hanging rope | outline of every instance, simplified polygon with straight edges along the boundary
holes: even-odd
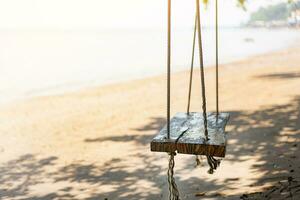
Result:
[[[175,180],[174,175],[174,169],[175,163],[174,158],[176,154],[175,152],[171,153],[170,152],[168,171],[168,176],[169,192],[169,200],[180,200],[179,193]]]
[[[218,0],[216,0],[215,5],[215,15],[216,13],[215,20],[216,20],[215,22],[216,42],[216,122],[217,124],[219,113],[219,82],[218,84],[219,76],[219,69],[218,71],[219,66],[218,49],[219,49],[218,44]],[[207,160],[210,167],[210,168],[208,171],[209,174],[213,174],[214,172],[220,164],[221,160],[217,159],[216,159],[212,156],[207,156]]]
[[[168,0],[168,40],[167,61],[167,138],[170,139],[170,108],[171,92],[170,94],[171,86],[171,0]],[[174,175],[174,169],[175,163],[174,158],[176,154],[175,152],[170,152],[169,155],[168,175],[169,193],[169,200],[180,200],[179,197],[179,192],[176,185]]]
[[[170,139],[170,99],[171,93],[170,95],[171,85],[171,0],[168,0],[168,44],[167,61],[167,138]]]
[[[191,64],[190,73],[189,86],[188,97],[187,112],[188,116],[190,113],[190,104],[191,100],[192,84],[193,78],[194,60],[195,50],[196,42],[197,24],[197,14],[196,12],[195,19],[194,27],[193,38],[192,53]],[[201,161],[201,156],[197,155],[195,155],[196,166],[200,166],[202,162]]]
[[[190,74],[189,89],[188,98],[187,113],[189,116],[190,112],[190,103],[191,99],[192,85],[193,75],[194,61],[195,47],[196,39],[197,23],[197,15],[196,13],[195,20],[194,28],[193,41],[192,54],[191,65]]]
[[[206,102],[206,96],[205,85],[204,66],[203,58],[202,39],[201,31],[200,14],[200,5],[199,0],[196,0],[197,19],[198,38],[199,48],[200,66],[201,83],[202,93],[202,106],[203,114],[204,126],[205,136],[207,141],[209,140],[208,136],[207,123]]]
[[[199,53],[200,59],[200,66],[202,94],[202,105],[203,115],[204,127],[206,143],[209,140],[208,135],[207,122],[206,101],[205,86],[204,65],[203,59],[202,40],[201,30],[200,11],[200,4],[199,0],[196,0],[196,11],[197,9],[195,28],[195,30],[197,26],[198,32]],[[219,114],[218,105],[218,39],[217,41],[218,35],[218,13],[217,15],[218,9],[218,3],[216,0],[216,66],[217,64],[216,71],[216,95],[217,101],[216,99],[217,111],[217,119]],[[212,174],[217,168],[220,164],[220,160],[218,160],[211,156],[207,155],[207,161],[210,168],[208,171],[208,173]],[[198,156],[196,156],[196,162],[198,166],[200,164]],[[191,79],[190,82],[190,86],[189,91],[191,91]],[[191,67],[191,75],[192,73],[193,65]],[[193,43],[193,55],[194,54],[194,45]],[[193,58],[195,56],[194,55],[191,57]],[[190,102],[190,97],[189,100]],[[193,64],[193,60],[192,63]]]
[[[219,113],[219,54],[218,50],[219,50],[218,30],[218,0],[216,0],[215,5],[215,27],[216,39],[215,37],[216,43],[216,119],[218,119]]]
[[[202,101],[203,119],[204,123],[205,139],[207,143],[209,139],[208,136],[207,122],[206,99],[205,83],[204,66],[203,58],[202,39],[201,31],[200,12],[200,4],[199,0],[196,0],[196,13],[194,30],[193,43],[192,56],[190,76],[189,89],[188,100],[187,113],[190,114],[190,105],[192,85],[193,72],[194,64],[194,59],[196,39],[196,34],[198,29],[199,58],[200,56],[200,73],[201,79],[202,97]],[[170,92],[171,88],[171,0],[168,0],[168,36],[167,69],[167,138],[170,139],[170,104],[171,96]],[[179,193],[175,180],[174,175],[174,170],[175,162],[174,158],[176,154],[175,152],[170,152],[169,155],[168,176],[169,192],[169,200],[180,200]],[[218,119],[219,112],[218,93],[219,92],[218,85],[218,0],[216,0],[216,114]],[[212,174],[217,168],[220,164],[220,160],[215,159],[213,156],[207,156],[208,165],[210,166],[208,173]],[[198,156],[196,156],[197,165],[200,165],[200,160]]]

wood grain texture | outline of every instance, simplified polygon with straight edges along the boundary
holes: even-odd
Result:
[[[208,121],[208,141],[205,140],[204,130],[204,126],[202,113],[193,112],[188,115],[185,113],[177,113],[171,120],[171,133],[170,131],[171,138],[167,140],[167,133],[166,126],[162,129],[156,137],[152,140],[151,145],[151,151],[166,152],[175,152],[183,154],[206,155],[221,157],[224,157],[226,152],[226,137],[225,128],[227,123],[229,119],[229,113],[220,113],[217,120],[215,113],[208,113],[207,117]]]
[[[176,146],[176,142],[179,137],[182,133],[188,129],[188,127],[184,126],[184,125],[186,121],[186,114],[184,113],[178,113],[171,119],[170,124],[170,139],[167,139],[167,125],[164,126],[164,127],[154,139],[152,140],[151,145],[151,151],[166,152],[174,152],[177,150]]]

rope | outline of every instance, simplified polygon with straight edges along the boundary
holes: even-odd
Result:
[[[200,66],[201,83],[202,91],[202,105],[204,125],[205,137],[206,141],[209,141],[208,134],[207,123],[206,100],[205,82],[204,67],[203,57],[202,40],[201,32],[200,13],[200,4],[199,0],[196,0],[196,12],[194,33],[193,42],[192,58],[191,67],[189,87],[188,103],[187,112],[189,115],[190,111],[190,103],[191,95],[192,81],[194,62],[195,45],[197,28],[198,30],[198,38],[199,48]],[[171,0],[168,0],[168,36],[167,69],[167,136],[170,140],[170,104],[171,96],[170,92],[171,88]],[[169,200],[180,200],[179,193],[175,180],[174,175],[174,170],[175,162],[174,158],[176,153],[171,151],[169,159],[168,173],[169,195]],[[218,4],[216,0],[216,111],[218,116],[219,112],[218,95]],[[211,156],[206,156],[210,168],[208,171],[211,175],[217,168],[220,164],[220,160],[218,160]],[[198,157],[196,157],[197,165],[199,165],[200,161]]]
[[[196,14],[197,19],[196,19],[198,31],[199,52],[200,60],[201,77],[202,97],[202,105],[203,113],[205,138],[207,142],[209,140],[208,135],[207,122],[206,103],[205,84],[204,67],[203,60],[202,39],[201,33],[200,14],[200,5],[199,0],[196,0],[197,6],[197,16]],[[218,92],[219,94],[218,85],[218,4],[217,0],[216,1],[216,110],[217,116],[216,118],[218,119],[219,112],[219,108],[218,97],[219,99]],[[220,164],[220,160],[216,159],[212,156],[207,155],[207,161],[210,168],[209,168],[208,172],[209,174],[213,174],[214,172]],[[200,165],[199,159],[196,155],[196,165]]]
[[[170,139],[170,107],[171,93],[170,95],[171,89],[171,0],[168,0],[168,41],[167,62],[167,138]],[[174,158],[176,154],[175,152],[171,152],[170,155],[169,160],[168,173],[169,195],[169,200],[180,200],[179,196],[179,192],[174,178],[174,169],[175,163]]]
[[[210,168],[209,168],[208,172],[209,174],[213,174],[214,172],[220,164],[221,160],[217,159],[216,159],[212,156],[206,156],[207,158],[208,164]]]
[[[196,12],[195,19],[194,30],[193,35],[193,39],[192,52],[191,67],[190,71],[189,88],[188,98],[187,111],[188,116],[190,113],[190,105],[191,97],[192,87],[193,75],[194,61],[195,49],[196,41],[197,25],[197,14]],[[197,155],[195,155],[196,166],[200,166],[202,162],[201,161],[201,156]]]
[[[167,60],[167,138],[170,139],[170,99],[171,93],[170,95],[171,85],[171,0],[168,0],[168,43]]]
[[[207,141],[209,140],[208,136],[207,123],[206,103],[206,99],[205,84],[204,67],[203,58],[202,41],[201,31],[200,16],[200,5],[199,0],[196,0],[197,8],[196,7],[197,13],[197,22],[198,34],[199,52],[200,60],[201,78],[202,96],[202,105],[204,124],[204,128],[206,140]]]
[[[194,62],[195,47],[196,39],[197,23],[197,16],[196,14],[195,19],[194,32],[193,37],[193,41],[192,54],[191,65],[190,76],[189,89],[188,98],[187,113],[189,116],[190,112],[190,103],[191,99],[192,85],[193,74]]]
[[[218,30],[218,0],[216,0],[215,9],[215,14],[216,14],[215,18],[216,22],[215,20],[216,31],[215,29],[216,35],[216,117],[217,115],[216,119],[218,119],[219,113],[219,51],[218,53],[219,48],[219,44],[218,35],[219,35]]]
[[[170,155],[169,158],[168,175],[169,192],[169,200],[180,200],[179,193],[174,177],[174,169],[175,163],[174,158],[176,154],[177,153],[173,152],[168,155]]]
[[[203,160],[201,155],[195,155],[196,168],[198,166],[203,166]]]
[[[218,120],[219,112],[219,74],[219,63],[218,48],[219,50],[218,43],[219,45],[218,36],[218,0],[216,0],[215,9],[215,25],[216,25],[215,29],[216,35],[215,34],[216,40],[216,120]],[[208,171],[209,174],[213,174],[214,172],[220,164],[221,160],[217,159],[216,159],[212,156],[206,156],[207,158],[208,164],[210,167],[210,169]]]

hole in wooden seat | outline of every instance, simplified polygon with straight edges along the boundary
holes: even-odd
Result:
[[[193,112],[188,115],[187,113],[178,113],[171,119],[170,124],[170,139],[167,139],[167,127],[165,126],[154,138],[151,143],[151,151],[162,152],[175,152],[183,154],[204,155],[214,156],[219,157],[225,157],[226,147],[226,137],[225,128],[227,123],[229,119],[229,113],[219,113],[218,119],[215,113],[207,113],[208,129],[208,141],[205,140],[205,136],[203,118],[203,113]]]

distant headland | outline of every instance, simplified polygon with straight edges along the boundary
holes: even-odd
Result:
[[[249,20],[244,26],[253,27],[276,28],[284,27],[299,28],[300,28],[300,2],[299,0],[288,3],[279,3],[277,4],[259,8],[258,10],[252,13]]]

